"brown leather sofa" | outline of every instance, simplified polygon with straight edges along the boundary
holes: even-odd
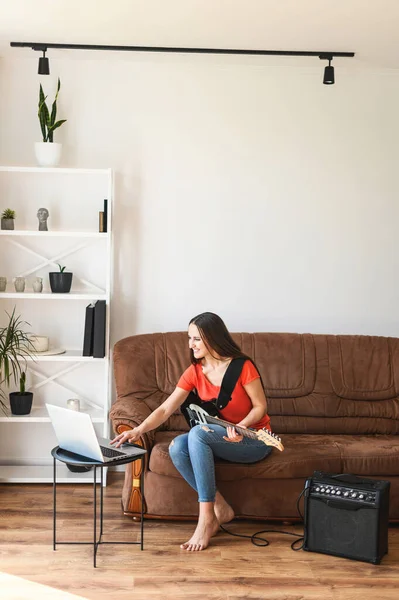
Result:
[[[256,464],[244,465],[218,461],[216,467],[218,488],[235,510],[237,517],[293,520],[298,516],[296,502],[306,479],[316,470],[333,473],[352,473],[361,476],[391,481],[390,520],[399,520],[399,339],[370,336],[346,335],[341,336],[281,333],[241,333],[232,335],[247,355],[254,359],[262,376],[273,430],[281,436],[285,449],[282,453],[275,449],[267,459]],[[110,414],[116,433],[140,424],[173,391],[181,373],[190,365],[186,332],[131,336],[120,341],[114,347],[114,368],[117,397]],[[148,451],[145,469],[145,512],[148,517],[165,518],[195,518],[198,513],[197,495],[180,476],[169,459],[168,446],[174,437],[188,429],[183,416],[177,413],[158,429],[144,435],[141,442]],[[125,514],[138,515],[141,507],[140,468],[139,461],[127,467],[122,502]]]

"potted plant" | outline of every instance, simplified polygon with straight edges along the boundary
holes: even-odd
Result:
[[[2,212],[1,217],[1,229],[4,230],[14,230],[14,219],[16,218],[16,214],[14,210],[7,208]]]
[[[19,380],[20,384],[20,388],[19,392],[12,392],[9,394],[11,413],[15,415],[25,415],[30,414],[32,406],[33,398],[33,392],[26,392],[26,375],[25,371],[22,371]]]
[[[58,263],[59,268],[59,272],[50,272],[49,275],[50,286],[53,293],[67,293],[70,291],[72,283],[73,273],[69,272],[65,272],[66,267],[64,265],[63,267]]]
[[[37,161],[39,166],[48,167],[54,167],[59,163],[62,145],[58,143],[54,143],[53,138],[55,129],[59,128],[66,121],[65,119],[56,121],[57,111],[57,101],[60,88],[60,79],[58,79],[57,91],[52,105],[51,114],[46,103],[47,96],[44,95],[43,89],[40,83],[39,95],[38,114],[42,135],[43,141],[35,143],[35,152]]]
[[[9,387],[12,380],[16,385],[25,370],[26,358],[31,357],[32,346],[29,335],[24,329],[24,325],[29,325],[25,322],[23,322],[19,316],[15,315],[15,307],[11,315],[7,314],[9,318],[9,322],[7,326],[0,329],[0,407],[6,414],[7,408],[5,403],[6,397],[3,386]]]

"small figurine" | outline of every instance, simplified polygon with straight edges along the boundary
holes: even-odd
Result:
[[[39,220],[39,231],[48,231],[47,224],[47,220],[49,216],[49,212],[48,209],[44,208],[39,208],[38,212],[37,213],[37,217]]]
[[[15,290],[17,293],[21,293],[25,291],[25,278],[21,276],[19,276],[14,278],[14,284]]]
[[[32,284],[33,290],[36,293],[41,293],[43,289],[43,278],[39,277],[35,277]]]

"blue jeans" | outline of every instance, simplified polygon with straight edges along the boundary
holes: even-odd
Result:
[[[266,446],[262,441],[244,437],[242,441],[237,443],[224,440],[223,436],[227,436],[226,429],[219,425],[197,425],[191,429],[189,433],[183,434],[175,438],[169,446],[169,453],[175,467],[194,490],[198,491],[198,502],[214,502],[216,494],[215,467],[214,458],[220,458],[231,462],[242,463],[252,463],[262,460],[271,453],[272,447]]]

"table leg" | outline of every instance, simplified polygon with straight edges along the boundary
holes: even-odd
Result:
[[[93,537],[93,558],[94,568],[96,568],[96,561],[97,545],[96,534],[97,510],[96,483],[96,466],[94,466],[93,494],[94,500],[94,516]]]
[[[55,552],[56,548],[56,460],[53,456],[53,549]]]
[[[101,517],[100,524],[100,536],[99,540],[101,543],[101,539],[103,532],[103,468],[100,468],[101,474],[100,490],[101,488],[100,496],[100,513]]]
[[[141,542],[141,550],[143,550],[143,543],[144,521],[144,457],[142,457],[141,460],[142,465],[141,472],[141,534],[140,538]]]

